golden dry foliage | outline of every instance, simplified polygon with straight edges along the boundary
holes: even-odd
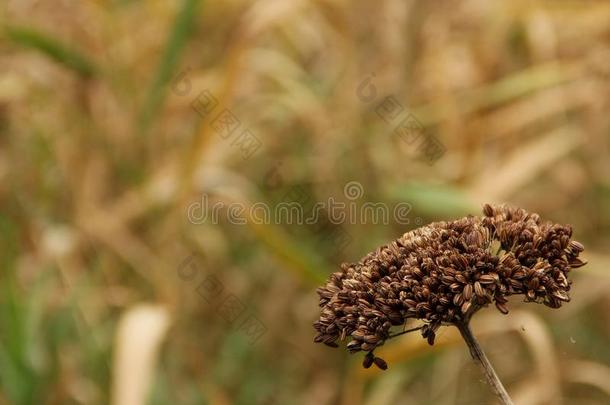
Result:
[[[317,318],[315,287],[344,261],[354,261],[382,243],[428,222],[478,213],[483,202],[508,203],[539,213],[553,222],[571,224],[590,264],[573,276],[572,301],[556,312],[510,300],[511,314],[475,317],[474,328],[517,404],[606,404],[610,399],[609,301],[610,269],[610,3],[606,1],[468,1],[261,0],[255,1],[1,0],[0,11],[0,404],[110,404],[124,347],[150,346],[145,362],[132,369],[150,368],[135,385],[147,391],[146,403],[275,404],[473,404],[492,400],[454,329],[439,333],[433,351],[416,335],[393,340],[375,353],[392,365],[384,374],[360,369],[361,358],[313,344],[312,322]],[[192,220],[205,195],[207,202],[248,207],[295,201],[310,207],[331,197],[345,203],[407,204],[409,222],[351,221],[299,225],[257,221],[251,209],[239,212],[233,221]],[[120,321],[144,304],[161,310],[153,335],[121,332]],[[441,145],[444,153],[434,160],[422,155],[414,130]],[[354,195],[345,192],[354,181],[362,188]]]

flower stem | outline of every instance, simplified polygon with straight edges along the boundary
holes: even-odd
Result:
[[[501,404],[506,405],[514,405],[502,383],[482,349],[480,345],[472,333],[468,320],[462,323],[457,323],[456,325],[469,348],[472,358],[478,363],[488,382],[500,400]]]
[[[394,335],[389,335],[388,339],[392,338],[408,333],[422,329],[422,326],[418,326],[398,333],[392,334]]]

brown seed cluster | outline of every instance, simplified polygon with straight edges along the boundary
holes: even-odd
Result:
[[[412,231],[369,254],[356,264],[342,264],[341,271],[332,274],[326,285],[317,290],[320,297],[321,317],[314,324],[317,334],[314,340],[337,348],[337,340],[344,341],[350,337],[347,347],[351,352],[368,351],[363,365],[377,364],[381,369],[388,366],[380,359],[373,356],[372,351],[390,337],[391,326],[404,325],[410,317],[422,320],[421,334],[432,346],[438,327],[444,325],[467,321],[477,310],[493,302],[500,312],[507,314],[507,296],[522,294],[526,301],[542,303],[556,309],[569,300],[570,281],[566,278],[570,270],[586,263],[577,257],[584,250],[581,243],[571,240],[571,227],[541,221],[538,215],[518,208],[484,205],[484,217],[471,216],[448,222],[436,222]]]

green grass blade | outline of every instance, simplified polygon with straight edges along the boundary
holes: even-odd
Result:
[[[447,219],[468,214],[476,214],[480,209],[476,204],[472,202],[468,196],[458,189],[448,185],[438,185],[422,183],[408,183],[393,187],[388,188],[388,196],[401,201],[410,203],[417,212],[433,218],[443,218]]]
[[[61,43],[55,39],[45,34],[29,28],[8,26],[5,31],[7,38],[14,43],[20,46],[33,49],[42,53],[51,59],[59,63],[85,77],[91,77],[96,73],[96,69],[93,63],[77,51]]]
[[[183,4],[177,16],[175,21],[163,55],[160,60],[153,83],[149,91],[140,115],[139,124],[140,133],[144,134],[150,126],[152,119],[163,102],[165,96],[166,86],[170,79],[179,61],[179,56],[185,45],[192,28],[194,24],[194,20],[200,0],[184,0]]]

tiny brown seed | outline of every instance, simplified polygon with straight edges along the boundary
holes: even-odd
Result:
[[[586,260],[582,260],[578,258],[574,258],[569,261],[570,267],[574,268],[578,268],[583,266],[588,263],[587,262]]]
[[[529,290],[530,289],[533,290],[537,290],[539,286],[539,279],[536,277],[530,280],[527,285]]]
[[[463,291],[463,295],[465,300],[469,302],[472,297],[473,289],[472,287],[472,284],[466,284],[464,287]]]
[[[506,315],[509,312],[507,307],[502,303],[496,301],[495,305],[496,307],[501,313]]]
[[[483,288],[479,282],[477,280],[474,284],[474,288],[475,294],[479,297],[483,297],[485,296],[485,292]]]
[[[374,361],[374,355],[370,352],[364,357],[363,362],[363,367],[367,369],[370,368]]]
[[[367,343],[374,344],[378,343],[379,339],[377,336],[373,335],[367,335],[364,337],[364,341]]]
[[[573,251],[579,253],[583,251],[584,251],[584,247],[580,242],[573,240],[569,242],[569,248]]]
[[[382,370],[387,370],[388,366],[386,362],[386,361],[381,358],[377,357],[375,357],[374,360],[373,359],[375,365]]]
[[[559,300],[567,302],[571,300],[570,299],[567,293],[561,290],[555,290],[551,295]]]

